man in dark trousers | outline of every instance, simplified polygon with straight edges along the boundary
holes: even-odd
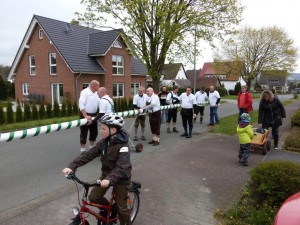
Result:
[[[158,95],[160,101],[160,105],[163,106],[164,106],[168,105],[166,101],[167,97],[167,96],[169,93],[166,86],[162,86],[161,91]],[[166,123],[168,118],[168,109],[163,109],[165,110],[161,110],[161,123]]]

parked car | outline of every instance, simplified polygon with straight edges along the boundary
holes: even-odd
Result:
[[[297,193],[291,196],[287,199],[285,201],[280,208],[275,218],[274,225],[299,225],[300,223],[300,192]]]

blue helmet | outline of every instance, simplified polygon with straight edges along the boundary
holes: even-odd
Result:
[[[251,120],[251,118],[249,114],[247,113],[242,113],[240,117],[241,121],[244,122],[248,122],[248,124]]]

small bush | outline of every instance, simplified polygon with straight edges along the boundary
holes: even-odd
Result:
[[[227,94],[227,89],[223,87],[216,87],[216,89],[219,93],[221,97],[224,96],[228,95]]]
[[[297,127],[294,127],[289,131],[284,143],[284,148],[288,150],[291,149],[300,149],[300,127],[296,126]]]
[[[6,111],[6,115],[7,123],[8,123],[10,124],[15,122],[14,119],[14,115],[12,107],[12,103],[9,101],[7,102]]]
[[[277,207],[281,205],[286,198],[300,190],[300,164],[288,161],[269,161],[271,162],[262,163],[255,168],[250,172],[251,178],[248,184],[249,193],[251,198],[255,201],[257,205],[261,206],[265,204]]]
[[[79,109],[78,105],[76,101],[74,101],[73,106],[73,115],[79,115]]]
[[[72,103],[71,100],[67,100],[66,102],[67,106],[67,116],[69,116],[73,115]]]
[[[294,95],[293,93],[293,98],[296,99],[298,99],[298,94],[296,92]]]
[[[291,125],[294,126],[299,126],[300,128],[300,109],[298,109],[294,114],[291,119]]]
[[[52,118],[52,105],[49,103],[47,103],[46,106],[46,114],[47,118]]]
[[[58,103],[55,99],[53,107],[53,116],[56,117],[60,117],[61,113],[61,111]]]
[[[239,82],[237,82],[234,89],[234,94],[237,95],[240,91],[241,93],[241,83]]]
[[[5,117],[4,111],[2,106],[0,104],[0,125],[4,124],[6,122]]]
[[[42,101],[41,101],[39,109],[39,117],[41,120],[45,118],[46,114],[44,102]]]
[[[16,115],[16,122],[18,123],[23,122],[23,114],[21,106],[19,100],[17,100]]]
[[[61,117],[65,117],[67,114],[67,109],[65,100],[63,100],[61,108]]]
[[[24,101],[24,121],[30,121],[31,119],[31,109],[28,101]]]
[[[32,108],[32,120],[38,120],[39,119],[39,115],[37,107],[35,101],[33,101]]]

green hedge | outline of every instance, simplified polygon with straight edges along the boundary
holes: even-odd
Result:
[[[298,109],[294,114],[291,119],[291,125],[294,126],[299,126],[300,128],[300,109]]]

